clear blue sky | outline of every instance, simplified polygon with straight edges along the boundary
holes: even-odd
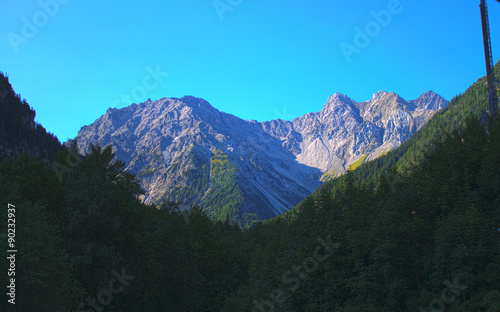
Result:
[[[108,107],[124,107],[132,103],[146,100],[191,95],[206,99],[216,108],[245,119],[268,120],[279,118],[291,119],[312,111],[319,111],[332,93],[340,92],[358,101],[366,101],[377,91],[394,91],[406,99],[414,99],[427,90],[433,90],[448,99],[463,91],[485,73],[480,17],[478,0],[439,1],[433,0],[334,1],[328,0],[299,1],[229,0],[169,0],[165,1],[89,0],[51,0],[33,1],[3,0],[0,6],[0,71],[7,72],[16,92],[21,94],[37,112],[36,120],[64,141],[75,136],[82,126],[89,124],[106,112]],[[500,58],[500,3],[488,0],[495,63]],[[388,11],[377,18],[371,12]],[[357,30],[369,37],[363,39]]]

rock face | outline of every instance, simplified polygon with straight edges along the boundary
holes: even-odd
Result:
[[[406,101],[393,92],[389,93],[381,91],[375,94],[371,100],[364,102],[356,102],[344,95],[337,93],[330,97],[320,112],[307,114],[290,122],[284,121],[275,121],[264,123],[264,128],[276,137],[287,143],[282,145],[295,154],[299,163],[318,168],[323,172],[345,173],[349,166],[362,158],[368,161],[375,159],[383,153],[399,146],[425,124],[435,112],[447,106],[448,102],[438,95],[431,91],[426,92],[417,99],[412,101]],[[282,129],[288,129],[297,135],[284,137]]]
[[[406,101],[394,93],[378,92],[368,102],[356,102],[341,94],[331,96],[320,112],[309,113],[292,121],[276,120],[265,122],[247,121],[219,111],[202,99],[188,96],[181,98],[168,98],[136,104],[120,109],[110,109],[91,125],[83,127],[76,138],[83,152],[91,142],[104,145],[112,144],[118,158],[126,162],[128,170],[137,174],[146,193],[144,201],[148,203],[158,203],[164,200],[182,202],[187,207],[198,204],[214,217],[220,219],[226,218],[246,224],[256,219],[267,219],[287,211],[319,186],[321,177],[326,178],[345,173],[353,163],[373,159],[398,146],[415,132],[438,110],[445,107],[448,102],[430,90],[414,101]]]

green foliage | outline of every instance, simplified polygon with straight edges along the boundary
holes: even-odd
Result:
[[[441,113],[411,141],[382,157],[325,184],[294,209],[280,217],[264,222],[254,222],[257,214],[239,211],[243,199],[237,183],[237,169],[226,154],[215,150],[209,163],[204,163],[195,150],[178,161],[188,161],[192,166],[184,174],[192,183],[185,191],[210,186],[207,196],[218,210],[196,207],[184,212],[181,205],[169,199],[158,207],[141,203],[137,198],[141,193],[136,176],[125,171],[123,162],[116,160],[111,147],[92,146],[75,166],[69,166],[66,159],[77,152],[76,143],[58,152],[58,163],[71,167],[59,178],[47,163],[25,156],[7,159],[0,164],[0,194],[3,208],[9,203],[16,205],[16,241],[19,256],[17,266],[18,311],[208,311],[342,311],[429,311],[438,309],[449,311],[499,311],[500,301],[500,121],[482,123],[477,116],[455,115],[455,107],[470,99],[464,107],[482,107],[483,91],[484,83],[481,79],[477,85],[453,101],[448,110]],[[6,233],[7,215],[3,209],[0,218],[0,233]],[[112,285],[115,291],[105,304],[102,296]],[[14,311],[3,299],[0,303],[0,311]],[[234,220],[254,225],[244,232]],[[122,284],[116,284],[119,273],[129,278]],[[230,199],[231,205],[217,208],[217,203]],[[8,262],[0,260],[0,270],[7,272]],[[7,286],[7,275],[1,274],[0,283]],[[96,299],[97,308],[89,306]]]
[[[210,183],[210,187],[205,197],[206,205],[208,208],[208,215],[215,220],[222,221],[229,218],[230,223],[241,222],[242,213],[240,212],[240,208],[243,202],[243,194],[237,182],[237,169],[226,154],[220,150],[216,150],[211,157]]]
[[[185,154],[176,158],[173,163],[168,169],[170,176],[180,176],[184,179],[180,185],[175,187],[167,192],[164,197],[165,201],[183,202],[184,206],[196,205],[201,200],[209,185],[210,177],[210,165],[203,156],[199,155],[197,150],[193,145]],[[179,172],[182,168],[187,168],[184,172]],[[181,165],[181,162],[187,162],[185,163]]]
[[[355,170],[362,165],[365,160],[367,156],[368,155],[365,155],[363,156],[355,162],[349,166],[348,171],[353,171]]]
[[[465,127],[446,136],[426,151],[420,163],[407,172],[392,170],[373,186],[359,182],[354,171],[345,175],[330,189],[321,188],[287,216],[256,224],[245,232],[231,221],[229,213],[223,221],[214,221],[199,206],[185,212],[173,201],[157,207],[142,204],[136,198],[140,191],[135,177],[124,171],[124,163],[115,160],[110,147],[92,146],[76,167],[60,181],[46,163],[26,158],[8,160],[0,165],[0,182],[3,197],[18,205],[19,247],[24,257],[19,262],[19,289],[28,289],[18,298],[27,310],[60,311],[75,311],[81,307],[89,309],[87,298],[95,298],[115,277],[114,272],[127,272],[130,278],[128,285],[103,307],[108,311],[256,311],[262,308],[277,311],[410,311],[429,310],[432,304],[452,310],[476,311],[497,309],[500,271],[500,196],[500,123],[491,124],[486,128],[477,119],[469,118]],[[211,182],[230,190],[235,181],[230,179],[236,169],[224,153],[214,153],[212,159]],[[55,201],[41,190],[60,192]],[[243,215],[252,221],[255,215]]]
[[[150,169],[145,169],[138,173],[137,176],[138,178],[152,174],[157,170],[155,169],[148,168]]]
[[[187,209],[198,204],[203,200],[203,209],[210,218],[215,221],[225,221],[228,217],[231,224],[237,223],[244,228],[247,228],[256,221],[263,218],[256,212],[248,212],[243,210],[244,199],[242,190],[239,185],[238,176],[238,170],[232,162],[227,154],[220,150],[214,150],[208,162],[205,157],[194,144],[188,151],[176,158],[168,169],[169,174],[173,177],[181,176],[181,181],[178,186],[174,187],[167,192],[163,199],[164,202],[174,202],[182,204],[182,209]],[[182,172],[178,172],[182,168],[187,168]]]
[[[353,171],[356,180],[361,183],[374,185],[379,181],[382,176],[396,166],[401,172],[410,171],[424,158],[425,151],[434,146],[436,142],[440,142],[449,134],[458,129],[464,128],[467,118],[474,116],[481,119],[485,118],[484,114],[485,110],[489,107],[487,85],[486,77],[482,77],[462,94],[455,97],[451,100],[447,108],[439,111],[418,131],[398,148],[391,151],[374,160],[361,165]],[[343,176],[329,181],[323,185],[320,189],[330,189],[343,182]],[[495,65],[495,72],[497,85],[500,85],[500,62]]]
[[[445,137],[431,149],[427,150],[418,165],[406,172],[392,171],[378,181],[375,187],[357,181],[355,172],[348,173],[329,190],[322,188],[306,199],[294,213],[251,228],[247,233],[255,252],[251,254],[249,285],[241,288],[229,299],[226,311],[258,311],[260,306],[280,311],[429,311],[431,305],[443,306],[445,310],[468,311],[494,310],[498,305],[497,297],[500,250],[499,188],[500,162],[500,122],[488,126],[488,132],[477,118],[469,118],[464,128]],[[327,260],[312,262],[320,238],[329,237],[337,246]],[[270,295],[278,289],[287,294],[284,301]],[[242,305],[236,309],[236,302]]]
[[[17,218],[19,259],[17,263],[17,307],[24,311],[74,311],[91,310],[91,300],[98,300],[99,296],[112,285],[115,289],[122,284],[116,282],[116,274],[123,272],[130,278],[124,288],[113,294],[112,299],[104,304],[98,302],[98,307],[110,311],[219,311],[225,301],[247,278],[247,258],[239,245],[243,233],[239,227],[226,222],[213,222],[201,209],[194,207],[190,212],[180,212],[180,206],[172,202],[158,207],[141,204],[135,197],[141,193],[135,176],[125,171],[123,162],[116,160],[111,147],[91,146],[89,152],[81,156],[81,162],[60,180],[46,163],[26,157],[8,159],[0,165],[0,192],[6,203],[16,204],[18,211]],[[69,153],[74,153],[76,149],[74,145],[59,154],[62,163]],[[0,216],[2,233],[6,233],[6,213]],[[1,311],[10,311],[6,301],[2,300]],[[8,263],[2,260],[0,268],[6,273]],[[8,285],[5,273],[0,278],[2,285]]]
[[[338,177],[338,173],[334,170],[333,169],[329,171],[325,173],[324,173],[320,180],[322,182],[327,182],[337,177]]]
[[[64,246],[64,229],[59,214],[63,205],[62,201],[63,193],[58,181],[52,171],[48,169],[46,163],[24,156],[8,159],[0,165],[0,195],[2,199],[0,219],[0,234],[7,234],[7,209],[9,204],[15,206],[15,231],[16,267],[15,276],[7,276],[8,264],[5,257],[0,262],[0,269],[5,273],[0,275],[0,283],[5,286],[9,285],[8,279],[16,278],[16,306],[7,303],[7,296],[0,303],[0,311],[68,311],[73,308],[75,303],[83,293],[83,289],[71,273],[71,260]],[[3,247],[7,248],[7,238],[0,238]]]
[[[49,160],[55,159],[57,152],[61,147],[61,143],[54,135],[47,133],[46,129],[34,121],[36,113],[25,100],[21,100],[21,96],[15,93],[11,86],[7,77],[0,72],[0,162],[6,157],[24,153],[44,159]]]

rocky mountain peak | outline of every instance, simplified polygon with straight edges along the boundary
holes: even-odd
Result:
[[[318,186],[322,174],[323,180],[345,173],[352,164],[370,160],[398,146],[418,129],[440,108],[448,103],[438,95],[428,91],[414,101],[406,101],[393,92],[376,92],[371,99],[365,102],[356,102],[341,93],[331,95],[321,111],[306,114],[291,121],[277,120],[265,122],[247,121],[218,110],[205,100],[191,96],[179,98],[168,98],[136,104],[120,109],[110,109],[91,125],[81,128],[77,138],[82,150],[90,143],[97,143],[104,146],[112,144],[117,156],[126,162],[129,170],[137,174],[146,193],[144,200],[149,203],[170,200],[181,202],[187,206],[198,204],[217,217],[219,213],[232,214],[241,219],[265,219],[286,211],[294,206]]]
[[[337,92],[330,96],[325,106],[332,102],[342,101],[343,102],[352,102],[352,99],[351,99],[347,96],[341,93]]]
[[[184,96],[181,98],[164,98],[171,101],[171,103],[175,103],[176,105],[185,106],[195,109],[200,109],[208,111],[219,112],[216,108],[213,107],[210,103],[205,100],[204,99],[192,96]]]
[[[387,95],[389,93],[385,91],[380,91],[375,93],[374,93],[372,97],[372,100],[377,100]]]
[[[329,97],[327,102],[325,104],[322,111],[323,111],[327,112],[335,109],[335,107],[342,106],[352,106],[353,100],[347,96],[343,94],[339,93],[335,93]]]
[[[434,92],[429,90],[423,94],[418,98],[412,101],[415,105],[423,109],[430,110],[439,110],[446,107],[447,105],[449,103],[440,96]]]

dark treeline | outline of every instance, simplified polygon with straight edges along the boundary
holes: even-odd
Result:
[[[16,310],[7,301],[8,297],[2,294],[1,311],[99,311],[104,308],[108,311],[220,311],[226,297],[236,290],[248,277],[248,262],[244,259],[236,241],[242,241],[242,231],[236,226],[221,222],[214,223],[197,208],[193,208],[189,214],[182,215],[174,205],[158,207],[143,205],[135,197],[141,192],[135,177],[125,171],[123,162],[113,161],[114,155],[110,148],[92,147],[91,151],[80,159],[77,167],[67,162],[70,149],[60,152],[56,164],[72,168],[60,176],[45,163],[26,156],[6,159],[0,166],[0,197],[6,202],[16,206],[17,282]],[[1,217],[2,233],[6,233],[7,215],[4,208]],[[8,263],[2,259],[0,272],[8,272]],[[7,274],[0,274],[1,285],[8,285]]]
[[[251,257],[250,282],[230,298],[231,308],[223,311],[260,311],[270,311],[271,306],[278,311],[500,311],[500,123],[489,127],[487,132],[478,119],[471,118],[460,132],[456,131],[427,151],[422,161],[408,173],[401,174],[394,169],[378,181],[375,187],[356,182],[354,174],[349,174],[332,189],[326,189],[306,199],[289,222],[284,218],[273,220],[248,232],[248,237],[259,237],[261,243]],[[335,247],[326,260],[316,256],[315,249],[329,238]],[[244,308],[236,308],[238,302],[243,304]]]
[[[0,195],[3,200],[16,206],[17,276],[16,311],[108,311],[429,311],[443,307],[452,311],[499,311],[500,305],[500,122],[485,127],[477,118],[470,118],[463,129],[454,132],[425,153],[423,160],[407,174],[393,170],[374,186],[356,182],[353,174],[348,174],[340,185],[306,198],[291,221],[280,218],[256,225],[246,232],[228,222],[213,222],[196,206],[189,212],[180,212],[174,203],[160,207],[144,205],[136,197],[140,192],[135,176],[124,171],[124,163],[115,160],[111,148],[94,147],[80,159],[77,166],[68,162],[68,154],[75,154],[75,145],[60,152],[56,162],[71,169],[60,175],[45,163],[25,156],[6,159],[0,166]],[[2,311],[15,311],[5,297],[1,302]],[[0,274],[0,283],[7,286],[7,274]],[[4,232],[7,221],[4,212],[0,221]],[[8,263],[2,260],[1,272],[8,272]]]
[[[141,192],[136,176],[125,171],[125,164],[116,159],[110,147],[91,146],[85,155],[78,156],[76,143],[59,150],[51,163],[28,155],[6,158],[0,164],[0,194],[2,209],[0,217],[0,233],[7,233],[7,204],[16,206],[16,305],[8,304],[6,292],[0,302],[0,311],[177,311],[196,312],[225,311],[229,312],[250,311],[499,311],[500,301],[500,121],[481,122],[479,110],[484,106],[484,81],[480,80],[472,88],[452,101],[448,109],[438,113],[410,144],[405,145],[375,162],[367,164],[341,178],[325,184],[288,214],[256,225],[245,231],[230,222],[214,222],[201,209],[194,207],[188,212],[180,211],[177,204],[146,205],[137,200]],[[9,285],[9,263],[3,255],[0,266],[0,286]],[[2,248],[7,249],[7,239],[0,237]]]
[[[453,131],[464,127],[466,119],[471,115],[483,120],[485,119],[485,111],[489,108],[488,98],[487,81],[486,77],[482,77],[463,93],[454,97],[450,102],[447,108],[437,112],[427,123],[423,128],[418,131],[398,148],[375,160],[365,164],[358,168],[354,173],[355,179],[366,184],[371,183],[376,183],[380,178],[384,174],[397,164],[400,171],[407,171],[412,169],[422,158],[424,153],[436,140],[440,140]],[[495,65],[495,72],[496,82],[500,87],[500,62]],[[332,188],[334,184],[341,183],[341,179],[336,179],[325,184],[324,188]],[[498,92],[500,95],[500,88]]]
[[[15,93],[10,84],[7,76],[0,72],[0,161],[5,157],[12,156],[17,154],[26,153],[41,159],[52,160],[55,158],[57,152],[61,147],[59,140],[53,135],[47,132],[45,128],[34,121],[36,113],[25,100],[21,100],[21,96]]]

